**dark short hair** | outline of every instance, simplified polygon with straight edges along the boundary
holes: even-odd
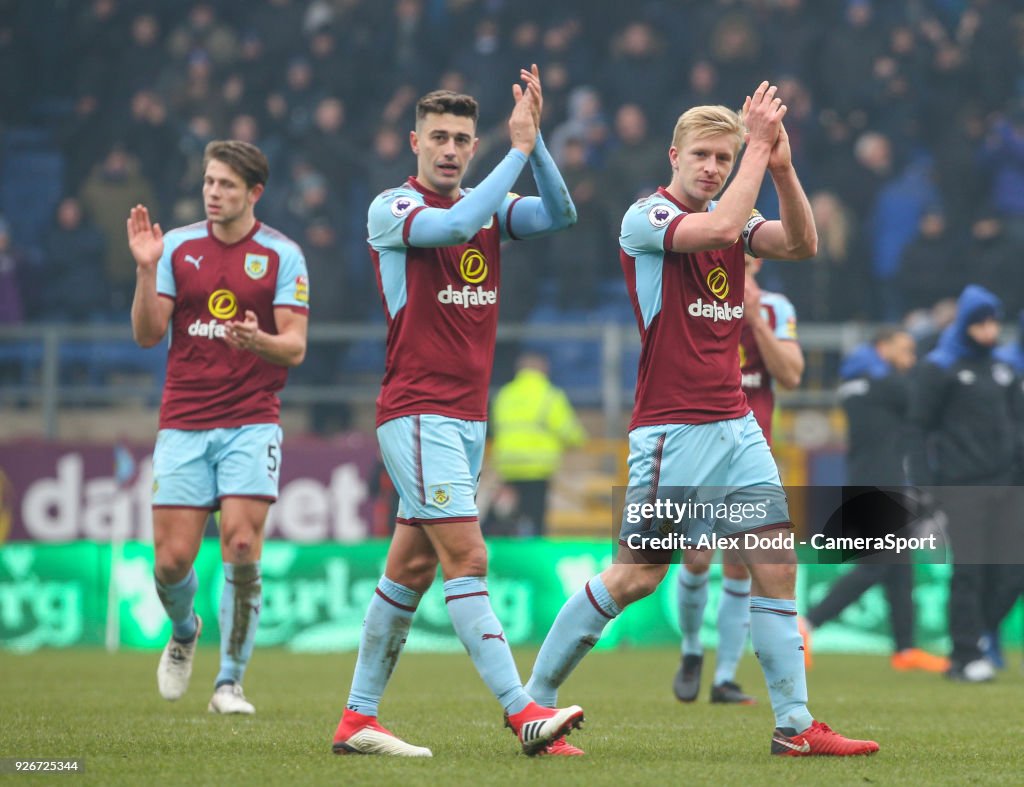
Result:
[[[210,160],[217,160],[227,165],[241,177],[250,189],[258,184],[265,185],[269,178],[269,163],[263,152],[255,145],[239,140],[214,140],[207,144],[204,153],[203,168],[205,172]]]
[[[471,118],[475,125],[479,115],[479,105],[475,98],[465,94],[461,94],[448,90],[436,90],[425,95],[418,100],[416,107],[416,120],[418,124],[429,114],[450,114],[461,117]]]
[[[905,334],[910,335],[909,331],[904,327],[897,325],[883,325],[876,330],[872,339],[872,344],[876,346],[890,341],[899,335]]]

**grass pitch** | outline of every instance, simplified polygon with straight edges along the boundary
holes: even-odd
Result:
[[[160,699],[154,678],[159,653],[43,652],[25,656],[0,654],[0,757],[85,758],[85,773],[25,775],[5,778],[58,784],[363,785],[473,784],[646,785],[669,784],[1021,784],[1024,678],[1015,653],[1010,668],[989,685],[955,685],[936,675],[894,673],[884,657],[820,655],[810,677],[811,711],[844,734],[878,739],[882,751],[873,757],[784,759],[768,756],[773,723],[761,674],[752,656],[745,657],[738,680],[761,701],[754,707],[711,706],[707,700],[713,653],[707,656],[702,697],[691,705],[678,704],[669,690],[679,655],[666,649],[591,653],[563,689],[560,700],[583,705],[588,722],[569,739],[587,751],[584,758],[525,758],[511,733],[502,728],[501,711],[464,655],[404,655],[383,702],[381,721],[407,740],[433,748],[431,761],[331,755],[330,742],[349,687],[355,655],[296,655],[274,650],[257,651],[246,680],[246,693],[258,708],[255,718],[219,717],[206,712],[218,660],[213,648],[199,650],[189,693],[176,704]],[[520,670],[527,675],[534,653],[518,652]]]

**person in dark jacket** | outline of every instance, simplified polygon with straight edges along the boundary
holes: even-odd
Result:
[[[1024,596],[1024,568],[1018,565],[1004,568],[1004,579],[999,592],[992,600],[986,611],[986,630],[983,634],[980,645],[983,655],[998,668],[1003,668],[1005,663],[1001,648],[998,627],[1013,608],[1019,598]],[[1024,310],[1018,316],[1018,330],[1016,339],[1002,345],[994,351],[993,356],[1011,367],[1020,380],[1024,380]],[[1017,432],[1019,449],[1024,449],[1024,413],[1018,413]],[[1018,465],[1017,485],[1024,485],[1024,466]]]
[[[884,328],[876,334],[873,342],[859,346],[843,360],[840,369],[841,384],[838,391],[848,422],[847,478],[851,485],[899,485],[905,482],[906,477],[903,465],[905,445],[901,439],[906,429],[906,417],[909,404],[909,381],[906,374],[916,363],[915,341],[909,333],[899,328]]]
[[[910,393],[907,373],[916,363],[915,341],[909,333],[899,328],[889,327],[880,330],[871,342],[859,346],[843,360],[840,370],[841,383],[838,390],[848,424],[847,483],[856,487],[903,486],[907,482],[904,468],[906,421]],[[805,660],[810,661],[810,638],[813,630],[836,618],[870,588],[879,583],[883,584],[890,609],[890,621],[895,646],[891,661],[893,669],[944,672],[949,668],[949,661],[914,647],[913,564],[884,560],[858,564],[835,583],[826,597],[813,607],[802,622],[805,639]]]
[[[81,204],[75,196],[66,196],[58,205],[53,226],[44,240],[44,258],[43,274],[47,280],[38,282],[37,288],[41,294],[41,318],[48,321],[88,322],[102,317],[111,308],[105,280],[106,239],[95,224],[85,215]]]
[[[1018,316],[1018,326],[1016,339],[1006,343],[994,350],[993,355],[996,359],[1009,365],[1018,376],[1024,376],[1024,310]]]
[[[978,641],[985,628],[999,623],[991,619],[992,604],[1017,569],[1008,564],[1019,559],[1020,544],[1016,493],[1012,485],[1017,477],[1018,444],[1016,428],[1020,400],[1019,381],[1010,366],[993,355],[1000,331],[1001,302],[994,294],[977,285],[968,285],[958,299],[956,320],[944,330],[935,349],[919,365],[911,390],[909,421],[911,430],[908,459],[911,483],[931,487],[949,522],[949,536],[953,551],[953,572],[950,586],[949,625],[952,644],[950,678],[971,682],[989,681],[995,674],[991,663],[982,657]]]

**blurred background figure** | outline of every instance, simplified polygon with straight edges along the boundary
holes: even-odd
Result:
[[[494,436],[492,449],[493,461],[505,487],[515,495],[511,511],[484,529],[488,535],[540,536],[546,534],[546,509],[551,478],[559,466],[565,447],[581,446],[586,441],[586,433],[564,391],[552,384],[548,377],[549,366],[547,358],[535,353],[525,353],[518,359],[516,376],[501,388],[493,403],[490,423]]]
[[[1002,669],[1005,665],[999,628],[1001,624],[1007,617],[1017,602],[1024,594],[1024,565],[1006,565],[1004,569],[1003,582],[998,594],[989,607],[990,613],[986,622],[989,627],[983,633],[979,648],[985,656],[997,669]],[[1024,379],[1024,310],[1018,314],[1017,336],[996,349],[993,354],[995,359],[1008,365],[1020,379]],[[1024,410],[1018,409],[1015,414],[1017,419],[1016,427],[1019,445],[1024,446]],[[1024,488],[1024,462],[1017,467],[1015,483],[1018,489]]]
[[[579,218],[571,233],[563,233],[548,239],[548,247],[555,258],[562,261],[557,267],[546,274],[557,281],[556,307],[566,312],[586,313],[599,305],[599,283],[612,275],[617,267],[617,261],[609,234],[609,224],[601,198],[599,174],[585,161],[585,145],[581,137],[571,136],[563,141],[560,154],[556,160],[577,209]]]
[[[119,237],[124,231],[125,217],[133,206],[140,204],[152,205],[157,216],[160,212],[151,185],[142,173],[137,159],[129,154],[118,144],[109,149],[105,157],[93,170],[82,186],[80,198],[82,206],[95,221],[107,239]],[[110,297],[110,307],[114,312],[127,314],[135,288],[135,263],[125,243],[108,243],[106,244],[105,265]]]
[[[29,261],[23,252],[13,246],[8,222],[0,216],[0,324],[20,324],[26,316],[26,307],[23,295],[30,272],[28,268]]]
[[[98,227],[85,216],[81,203],[76,197],[68,196],[58,204],[54,223],[45,240],[45,253],[43,267],[48,284],[39,291],[45,294],[43,308],[46,321],[86,322],[104,319],[110,308],[109,296],[104,285],[105,279],[104,261],[106,254],[106,240]]]
[[[613,145],[606,161],[603,189],[608,215],[616,215],[623,205],[628,205],[641,197],[653,193],[666,177],[667,161],[663,147],[650,136],[647,113],[636,103],[627,103],[620,106],[615,114]]]
[[[349,284],[346,257],[338,243],[336,229],[326,217],[314,216],[303,230],[302,242],[308,273],[312,281],[321,282],[311,295],[311,306],[325,323],[335,323],[362,317],[368,302]],[[313,343],[307,351],[306,362],[293,372],[293,379],[301,384],[336,386],[344,383],[341,367],[348,343]],[[315,403],[310,408],[310,429],[313,433],[326,436],[351,428],[351,409],[345,402]]]
[[[915,341],[907,331],[888,326],[880,330],[871,343],[859,346],[845,358],[840,369],[841,382],[838,392],[848,423],[847,484],[858,487],[903,487],[907,483],[904,465],[909,397],[908,372],[916,363]],[[894,645],[891,664],[894,669],[944,672],[949,669],[949,661],[914,647],[913,563],[894,561],[883,555],[878,562],[861,562],[838,580],[827,595],[810,610],[803,621],[806,662],[811,663],[811,635],[815,629],[836,618],[874,585],[881,584],[885,590]]]
[[[979,643],[983,632],[999,628],[994,603],[1020,568],[1011,564],[1020,541],[1016,491],[1012,486],[1018,475],[1019,448],[1015,413],[1019,400],[1019,382],[1011,367],[992,355],[999,337],[1002,305],[998,297],[982,287],[968,284],[958,300],[955,321],[942,332],[936,347],[918,366],[911,388],[909,411],[909,481],[918,486],[933,487],[936,500],[948,518],[948,533],[953,551],[953,571],[949,592],[949,630],[952,643],[950,679],[974,683],[993,679],[993,665],[983,657]]]
[[[949,291],[950,284],[956,282],[961,289],[967,282],[967,275],[962,262],[962,250],[953,242],[944,213],[938,206],[930,206],[923,214],[918,224],[918,232],[903,250],[897,274],[898,285],[903,295],[903,307],[908,310],[926,308],[940,299]]]

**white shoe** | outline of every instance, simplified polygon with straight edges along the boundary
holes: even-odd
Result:
[[[220,686],[216,689],[208,705],[208,711],[212,713],[231,714],[240,714],[251,715],[255,713],[255,708],[245,697],[241,685],[236,683],[228,683]]]
[[[188,687],[191,674],[195,648],[202,630],[202,619],[196,614],[197,627],[195,636],[190,643],[180,643],[172,637],[162,653],[158,666],[157,675],[159,692],[164,699],[171,701],[180,699],[185,693]]]
[[[963,674],[965,679],[970,682],[985,682],[995,679],[995,669],[990,661],[983,658],[969,662],[963,666]]]
[[[362,715],[346,709],[335,733],[332,749],[335,754],[373,754],[404,757],[433,757],[430,748],[417,746],[403,741],[378,723],[376,717]]]
[[[535,702],[531,702],[519,713],[509,715],[508,723],[519,739],[524,753],[531,756],[539,753],[555,740],[568,734],[582,725],[584,718],[583,709],[576,705],[556,709],[543,707]]]

